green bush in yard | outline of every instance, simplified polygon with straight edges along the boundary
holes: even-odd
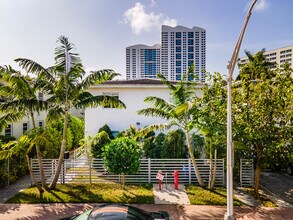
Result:
[[[111,140],[108,135],[105,131],[102,131],[93,137],[93,138],[90,143],[91,145],[91,153],[93,158],[98,158],[102,157],[102,149],[103,147],[111,142]]]
[[[137,142],[127,137],[123,137],[121,138],[117,138],[111,141],[111,143],[107,145],[103,148],[103,154],[102,152],[104,162],[104,166],[105,166],[107,171],[113,174],[117,174],[122,175],[122,183],[124,188],[125,182],[125,174],[134,174],[140,172],[140,162],[139,160],[142,154],[142,150]]]

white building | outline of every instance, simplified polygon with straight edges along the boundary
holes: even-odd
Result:
[[[163,75],[170,80],[180,80],[184,74],[188,71],[188,67],[193,63],[195,67],[195,72],[198,76],[199,80],[205,81],[206,59],[206,33],[205,29],[198,27],[193,27],[192,29],[181,26],[172,27],[164,25],[162,25],[161,38],[161,70]]]
[[[205,81],[206,59],[206,33],[205,29],[198,27],[193,27],[192,29],[181,26],[172,27],[164,25],[162,25],[161,40],[161,45],[157,44],[153,46],[139,45],[134,45],[126,48],[126,79],[156,78],[156,73],[162,73],[168,80],[173,81],[181,80],[182,76],[187,72],[190,65],[194,63],[195,71],[200,81]]]
[[[126,48],[126,79],[130,79],[151,78],[156,78],[156,74],[161,72],[160,67],[160,51],[161,45],[157,44],[153,46],[148,46],[140,44],[141,45],[137,45],[131,46]]]
[[[286,62],[288,62],[293,68],[293,60],[292,62],[293,56],[293,46],[286,46],[288,47],[277,48],[279,49],[269,50],[264,53],[264,56],[265,54],[267,60],[271,62],[276,62],[276,63],[278,66],[279,67]],[[243,57],[239,59],[241,63],[244,64],[248,62],[248,58],[247,57]]]
[[[142,79],[140,80],[127,80],[111,81],[91,87],[88,91],[94,95],[100,95],[104,94],[118,96],[120,100],[124,102],[126,106],[126,109],[105,108],[100,107],[96,108],[87,108],[85,111],[85,136],[89,135],[93,136],[98,133],[99,128],[106,124],[115,132],[119,132],[129,128],[130,125],[134,125],[137,129],[156,123],[165,123],[162,119],[158,118],[141,116],[136,113],[140,109],[152,107],[143,101],[148,96],[154,96],[162,98],[166,100],[170,100],[169,89],[158,80],[152,79]],[[200,88],[197,92],[197,95],[201,94]]]

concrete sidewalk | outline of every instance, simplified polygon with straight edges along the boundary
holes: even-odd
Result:
[[[6,220],[27,219],[34,220],[53,220],[71,216],[75,214],[79,214],[97,205],[95,204],[69,204],[0,204],[0,220]],[[166,205],[150,204],[136,204],[135,206],[148,211],[153,211],[166,210],[173,218],[173,220],[208,220],[223,219],[226,211],[226,206],[208,206],[186,205],[178,205],[170,204]],[[293,208],[276,208],[254,207],[234,207],[234,214],[238,220],[293,220]]]
[[[2,189],[0,189],[0,203],[4,203],[5,202],[10,198],[12,197],[20,191],[27,188],[31,186],[31,179],[30,175],[26,175],[20,179],[15,183],[8,186]]]

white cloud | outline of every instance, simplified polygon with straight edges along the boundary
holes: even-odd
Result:
[[[137,2],[134,7],[131,8],[127,10],[124,14],[123,18],[123,22],[130,25],[134,34],[139,34],[142,32],[149,32],[156,29],[159,29],[162,24],[172,26],[176,26],[177,24],[177,20],[168,17],[163,14],[156,14],[152,12],[148,13],[145,10],[145,6],[139,2]]]
[[[268,9],[270,5],[268,1],[269,0],[258,0],[255,6],[254,5],[254,10],[258,11],[262,11],[267,9],[267,7]],[[248,10],[252,2],[251,0],[246,6],[247,11]]]
[[[151,7],[155,7],[157,4],[155,0],[151,0],[151,4],[150,5]]]

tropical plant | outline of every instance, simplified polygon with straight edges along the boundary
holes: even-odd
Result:
[[[174,84],[166,79],[163,75],[159,74],[158,73],[158,77],[163,84],[167,86],[170,92],[171,102],[158,97],[151,96],[147,97],[144,101],[148,103],[152,104],[152,107],[146,108],[138,111],[137,113],[140,115],[150,116],[155,117],[159,117],[166,120],[166,123],[156,124],[150,125],[143,129],[142,129],[141,133],[147,132],[151,130],[160,130],[169,129],[173,126],[180,128],[185,132],[186,142],[191,160],[193,164],[195,173],[200,186],[204,186],[205,185],[202,179],[197,166],[194,155],[194,151],[193,146],[191,142],[191,133],[194,128],[194,123],[196,116],[196,112],[198,111],[196,102],[198,100],[195,94],[197,83],[190,81],[186,81],[188,74],[185,74],[181,81]],[[192,68],[190,68],[189,73],[193,72]]]
[[[37,114],[44,110],[48,109],[48,105],[46,101],[39,99],[38,93],[42,91],[41,87],[42,83],[41,80],[38,80],[27,75],[23,75],[9,66],[5,66],[0,68],[2,79],[6,83],[0,87],[0,96],[5,97],[5,102],[0,102],[0,110],[1,114],[0,121],[0,128],[1,130],[9,124],[20,120],[25,117],[29,117],[32,123],[33,129],[36,129],[35,116]],[[42,186],[46,188],[46,182],[42,162],[42,156],[39,144],[37,143],[35,145],[41,177]],[[36,186],[38,184],[35,182]]]
[[[58,162],[54,176],[50,185],[50,190],[55,188],[60,174],[63,161],[64,152],[65,152],[67,144],[67,134],[69,109],[73,107],[78,109],[82,109],[87,107],[106,106],[110,104],[116,108],[125,108],[125,104],[116,97],[101,95],[95,96],[86,91],[90,86],[105,82],[105,81],[113,79],[115,76],[120,75],[109,69],[97,71],[93,71],[87,76],[85,76],[85,72],[80,60],[78,54],[73,52],[75,46],[64,36],[60,36],[58,40],[59,45],[55,50],[55,65],[49,68],[45,68],[36,62],[25,58],[20,58],[16,59],[16,62],[29,73],[37,74],[40,79],[44,80],[43,89],[49,96],[48,101],[50,104],[50,108],[47,117],[48,120],[55,120],[58,118],[63,117],[63,129],[62,142]]]
[[[105,125],[100,128],[98,132],[99,133],[103,131],[105,131],[108,135],[110,139],[114,139],[114,137],[110,128],[106,123]]]
[[[182,129],[179,129],[175,130],[170,130],[165,137],[162,147],[161,156],[161,158],[187,158],[188,154],[186,144],[185,146],[186,141],[185,139],[185,135]]]
[[[111,142],[111,140],[108,135],[107,132],[102,130],[102,131],[98,133],[98,134],[93,137],[90,143],[91,149],[91,153],[93,158],[101,158],[102,156],[102,151],[103,147]]]
[[[122,179],[123,189],[125,186],[125,175],[138,173],[140,169],[140,162],[139,160],[142,154],[142,151],[138,143],[134,140],[127,137],[120,137],[122,138],[117,138],[111,141],[111,143],[107,145],[103,148],[103,154],[102,152],[105,167],[107,171],[111,173],[116,174],[122,175]]]

